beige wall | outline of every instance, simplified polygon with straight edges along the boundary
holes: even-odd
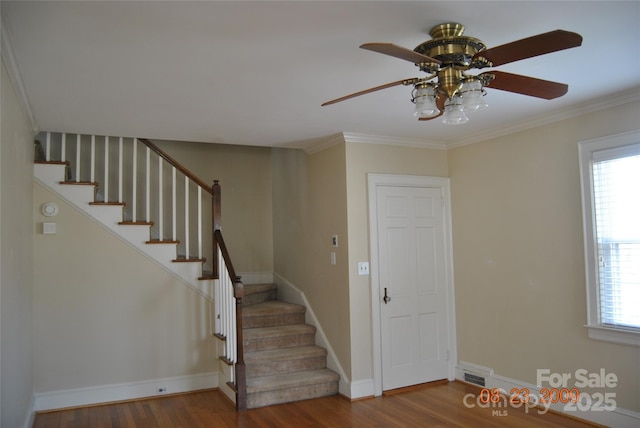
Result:
[[[30,405],[33,394],[32,377],[33,347],[32,324],[33,310],[32,301],[33,285],[32,264],[33,266],[31,231],[33,159],[33,136],[27,116],[21,106],[8,75],[3,58],[1,79],[0,164],[0,340],[0,427],[18,427],[24,424],[29,415]]]
[[[214,179],[219,180],[222,190],[222,230],[236,270],[240,273],[245,272],[273,272],[273,254],[271,162],[271,148],[200,143],[157,141],[157,145],[207,183],[212,184]],[[205,222],[205,227],[209,227],[209,222]]]
[[[310,156],[299,150],[285,149],[273,149],[274,211],[274,272],[304,292],[344,370],[349,377],[351,372],[349,317],[349,284],[348,280],[345,164],[344,143],[340,143]],[[334,234],[339,235],[338,248],[332,247],[331,239]],[[330,264],[330,254],[333,250],[336,254],[336,265]]]
[[[341,364],[351,381],[371,380],[373,376],[371,339],[371,307],[369,276],[357,276],[357,261],[369,261],[367,186],[367,173],[381,173],[432,176],[447,176],[446,152],[441,150],[401,147],[388,145],[341,142],[309,156],[300,150],[273,149],[274,262],[275,272],[304,291],[326,334]],[[331,237],[334,233],[339,235],[339,248],[331,248]],[[330,251],[336,251],[337,265],[332,267],[329,262]]]
[[[357,274],[357,262],[370,260],[369,251],[369,235],[367,185],[367,173],[431,176],[447,177],[447,151],[422,148],[401,147],[389,145],[353,143],[349,141],[346,146],[348,232],[349,252],[348,256],[349,270],[349,317],[350,321],[352,381],[368,380],[373,378],[370,276],[361,276]]]
[[[33,271],[34,275],[33,315],[34,347],[34,386],[35,393],[190,375],[215,371],[217,366],[211,327],[211,302],[160,268],[153,262],[40,185],[35,182],[33,221],[29,233],[34,243]],[[45,218],[36,208],[47,202],[55,202],[59,207],[59,214],[53,218]],[[55,221],[57,228],[56,235],[42,235],[42,221]]]
[[[578,141],[637,129],[640,107],[636,103],[587,115],[449,151],[449,171],[451,178],[458,351],[459,360],[493,368],[496,374],[535,384],[537,368],[573,374],[579,367],[597,373],[601,367],[617,374],[620,380],[616,398],[618,407],[640,411],[640,348],[591,340],[587,337],[585,283],[581,203],[578,164]]]

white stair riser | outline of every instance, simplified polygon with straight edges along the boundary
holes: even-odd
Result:
[[[97,220],[107,225],[112,224],[116,224],[122,220],[122,206],[111,206],[107,205],[101,206],[88,205],[85,209],[88,214]]]

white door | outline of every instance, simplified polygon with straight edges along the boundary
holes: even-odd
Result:
[[[382,366],[382,389],[387,390],[447,378],[449,366],[448,359],[448,340],[449,336],[445,248],[445,235],[442,192],[440,188],[418,187],[378,186],[376,191],[378,228],[378,274],[379,282]]]

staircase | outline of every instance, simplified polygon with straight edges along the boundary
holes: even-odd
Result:
[[[207,298],[213,298],[213,278],[202,270],[205,259],[191,256],[187,257],[179,250],[180,241],[168,239],[159,240],[152,237],[153,221],[124,221],[125,203],[104,202],[96,201],[96,196],[99,191],[99,184],[92,182],[72,182],[64,181],[66,170],[66,165],[54,162],[39,162],[34,165],[34,177],[43,185],[58,195],[95,221],[156,262],[165,270],[185,283]]]
[[[315,345],[315,327],[305,324],[306,307],[276,300],[276,286],[271,284],[245,285],[245,296],[243,300],[243,326],[244,360],[246,367],[246,376],[247,408],[256,408],[276,404],[302,400],[338,394],[339,375],[326,368],[327,351]]]
[[[222,370],[221,388],[226,385],[239,410],[338,394],[339,375],[327,368],[327,351],[315,345],[315,327],[305,324],[306,307],[277,300],[275,284],[244,285],[234,269],[220,230],[220,187],[216,181],[211,188],[149,141],[132,139],[117,138],[110,146],[110,137],[75,135],[75,146],[72,137],[65,134],[44,133],[46,148],[36,146],[35,179],[94,220],[155,261],[163,268],[206,297],[215,300],[215,336],[225,344],[220,358],[230,370]],[[205,226],[203,220],[207,215],[201,193],[211,193],[211,230]],[[205,264],[207,252],[212,261],[212,273]],[[177,212],[182,214],[183,226],[177,225]],[[180,183],[184,183],[184,193],[180,195]],[[122,166],[128,164],[131,172]]]

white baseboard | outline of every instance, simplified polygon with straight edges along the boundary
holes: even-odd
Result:
[[[368,398],[374,396],[374,382],[372,378],[368,379],[353,381],[350,384],[350,394],[349,398],[353,399],[362,398]]]
[[[597,423],[603,425],[619,428],[636,428],[640,426],[640,413],[621,408],[616,408],[610,411],[601,409],[600,411],[592,410],[581,411],[574,406],[561,403],[553,403],[549,405],[549,409],[559,413]],[[540,388],[535,385],[518,380],[495,374],[492,368],[482,366],[471,363],[460,361],[456,367],[456,379],[464,382],[464,373],[470,373],[485,378],[485,388],[491,389],[496,388],[506,391],[507,397],[514,387],[520,390],[526,387],[529,391],[531,396],[536,398],[540,396]],[[509,403],[506,407],[501,401],[495,410],[508,410]],[[472,399],[466,402],[473,406],[476,400]],[[527,411],[539,411],[532,408]]]
[[[36,393],[33,410],[38,411],[58,409],[135,399],[214,388],[218,387],[218,372],[213,372],[192,375],[155,379],[151,380],[127,383],[103,385],[91,387]],[[166,388],[165,392],[158,392],[160,387]]]

